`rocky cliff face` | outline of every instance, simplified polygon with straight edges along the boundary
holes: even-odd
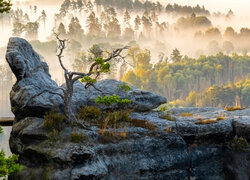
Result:
[[[246,148],[245,152],[236,153],[232,149],[231,143],[234,136],[238,135],[250,140],[250,109],[240,111],[228,112],[218,108],[192,108],[174,109],[168,112],[160,112],[151,110],[166,102],[165,98],[150,92],[140,90],[133,87],[129,92],[122,92],[119,86],[124,83],[114,80],[106,80],[98,82],[96,86],[106,92],[119,95],[123,98],[131,99],[132,103],[127,108],[135,110],[129,115],[134,125],[108,129],[104,132],[94,125],[88,130],[76,126],[66,125],[57,136],[56,140],[51,140],[51,132],[44,127],[44,113],[51,110],[62,112],[63,104],[59,96],[49,93],[40,94],[43,90],[52,89],[60,93],[58,86],[50,77],[47,64],[42,62],[39,57],[26,40],[11,37],[8,47],[6,58],[13,72],[17,76],[17,81],[11,92],[11,98],[12,110],[16,117],[13,127],[10,140],[10,146],[13,153],[19,154],[20,162],[25,167],[20,173],[11,175],[9,179],[27,180],[32,179],[50,179],[54,180],[69,179],[77,180],[86,179],[172,179],[180,180],[187,179],[231,179],[248,180],[250,176],[250,150]],[[76,113],[84,105],[97,106],[106,111],[107,107],[96,104],[94,100],[100,93],[92,89],[86,89],[78,81],[75,85],[73,100],[73,106]],[[81,139],[76,142],[72,138],[72,133],[82,135]],[[210,123],[197,123],[197,119],[209,119]],[[113,105],[113,109],[124,108],[119,105]],[[182,116],[186,113],[192,113],[187,116]],[[217,119],[222,114],[224,118]]]

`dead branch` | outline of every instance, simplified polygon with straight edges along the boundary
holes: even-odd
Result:
[[[68,73],[68,71],[64,65],[62,61],[63,55],[62,57],[63,52],[66,47],[66,42],[67,40],[65,39],[63,40],[59,38],[59,34],[58,34],[53,30],[54,35],[55,35],[58,42],[58,45],[57,50],[59,50],[59,53],[57,55],[60,65],[63,69],[65,72],[66,73]]]

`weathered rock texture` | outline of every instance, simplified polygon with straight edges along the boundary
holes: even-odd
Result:
[[[10,146],[13,153],[19,154],[20,162],[25,167],[20,173],[11,175],[9,179],[29,180],[38,179],[49,179],[53,180],[70,179],[74,180],[91,179],[122,179],[126,180],[133,179],[172,179],[176,180],[193,179],[231,179],[248,180],[250,176],[250,151],[238,153],[233,152],[231,146],[232,139],[236,135],[242,136],[249,139],[249,109],[233,112],[228,112],[218,108],[190,108],[174,109],[169,112],[162,112],[152,111],[152,109],[165,102],[165,98],[149,92],[139,90],[133,87],[129,92],[124,92],[118,87],[124,83],[113,80],[100,81],[95,86],[111,94],[116,94],[133,101],[128,107],[136,110],[129,116],[138,124],[116,129],[107,129],[103,134],[98,127],[89,127],[93,130],[86,130],[79,127],[67,126],[57,135],[58,140],[53,142],[50,131],[44,128],[44,121],[43,116],[45,112],[54,109],[61,112],[63,108],[62,101],[59,96],[48,93],[36,96],[44,90],[56,90],[59,86],[50,78],[47,65],[40,61],[39,57],[25,40],[17,38],[11,38],[9,43],[6,57],[9,64],[18,79],[11,92],[12,109],[17,118],[13,126],[10,141]],[[73,107],[76,112],[82,105],[94,105],[106,110],[106,107],[95,104],[94,100],[100,93],[91,88],[86,90],[81,83],[76,82],[73,98]],[[215,119],[223,114],[225,119],[209,124],[196,124],[198,116],[203,119]],[[81,133],[85,136],[77,143],[72,142],[72,133]],[[181,113],[192,113],[191,117],[182,117]],[[115,104],[112,108],[118,109],[123,107]],[[36,97],[30,101],[30,97]]]

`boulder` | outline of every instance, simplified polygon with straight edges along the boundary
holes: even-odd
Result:
[[[58,90],[58,86],[55,81],[52,80],[49,73],[49,69],[46,63],[41,61],[39,55],[35,52],[30,44],[26,40],[19,38],[10,38],[7,49],[6,58],[8,63],[16,77],[17,81],[13,87],[10,93],[10,98],[11,102],[12,110],[17,120],[19,120],[25,117],[43,117],[46,111],[53,109],[58,111],[62,111],[63,103],[62,99],[58,95],[52,94],[48,92],[42,93],[44,91],[48,90],[53,92],[62,93],[61,90]]]
[[[27,117],[43,117],[46,111],[55,110],[59,112],[63,112],[64,103],[59,94],[64,94],[60,88],[65,88],[65,86],[59,87],[56,82],[51,79],[48,66],[46,63],[41,61],[39,56],[32,47],[26,40],[19,38],[10,38],[8,45],[6,56],[6,59],[17,79],[17,81],[13,87],[10,96],[12,110],[17,120]],[[107,95],[119,95],[123,99],[129,99],[133,101],[126,107],[131,108],[137,111],[147,111],[157,107],[166,102],[166,98],[156,94],[146,91],[140,90],[132,86],[130,91],[127,92],[118,87],[124,84],[123,82],[114,80],[104,80],[96,83],[96,87],[101,90]],[[108,107],[95,103],[95,98],[104,95],[92,87],[85,89],[84,85],[78,81],[74,85],[74,90],[72,102],[72,108],[75,113],[84,105],[92,105],[100,107],[102,109],[112,108],[117,109],[124,108],[124,105],[115,104],[111,107]]]
[[[86,90],[87,92],[87,104],[90,105],[97,106],[102,109],[110,109],[108,108],[119,109],[128,108],[133,109],[140,112],[152,110],[162,104],[166,103],[167,99],[164,97],[148,91],[141,90],[121,81],[119,81],[112,79],[108,79],[97,82],[94,86],[105,93],[103,95],[102,92],[98,91],[92,87],[90,87]],[[99,96],[104,96],[107,95],[117,95],[122,99],[128,99],[132,101],[131,103],[125,105],[123,104],[115,104],[109,107],[99,104],[95,103],[95,98]],[[131,89],[127,91],[121,88],[124,85],[129,85]]]

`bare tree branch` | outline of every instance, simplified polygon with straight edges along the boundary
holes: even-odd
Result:
[[[59,34],[57,34],[54,30],[53,28],[53,32],[56,37],[57,41],[58,41],[58,45],[57,50],[59,50],[59,54],[58,52],[57,56],[61,66],[65,72],[66,73],[68,73],[68,71],[62,62],[63,55],[62,57],[63,52],[66,47],[66,42],[67,40],[65,39],[63,40],[59,38]]]

